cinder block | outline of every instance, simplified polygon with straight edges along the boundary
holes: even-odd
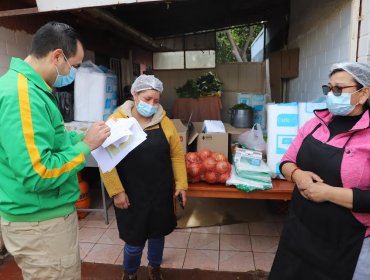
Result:
[[[349,44],[345,45],[342,45],[340,49],[340,57],[342,61],[346,61],[350,60],[350,55]]]
[[[340,61],[340,48],[339,46],[337,47],[332,49],[328,49],[327,53],[326,51],[326,56],[325,63],[328,64],[332,64],[337,62]]]
[[[370,13],[370,1],[366,0],[365,1],[361,1],[361,7],[362,15],[369,15]]]
[[[369,54],[370,44],[370,35],[365,35],[360,37],[358,45],[358,56],[365,56]]]
[[[370,12],[369,14],[363,15],[363,18],[360,24],[360,27],[359,36],[362,36],[370,34]]]

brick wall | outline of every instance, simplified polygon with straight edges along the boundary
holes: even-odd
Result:
[[[361,20],[359,34],[359,38],[358,53],[357,53],[359,62],[369,63],[370,65],[370,1],[368,0],[362,0],[361,15]]]
[[[310,101],[318,97],[322,96],[321,89],[321,85],[327,83],[330,66],[336,62],[350,60],[350,52],[351,0],[296,0],[291,2],[291,13],[288,48],[293,48],[297,47],[300,49],[299,62],[299,78],[288,80],[287,89],[287,101]],[[369,47],[368,41],[366,46]],[[368,31],[370,26],[367,26]],[[365,0],[363,2],[370,2]]]

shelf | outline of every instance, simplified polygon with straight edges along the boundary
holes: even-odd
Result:
[[[282,200],[290,200],[292,192],[294,188],[294,183],[288,181],[277,179],[272,179],[273,189],[266,190],[246,192],[238,189],[233,186],[226,186],[222,184],[209,184],[204,182],[194,183],[189,183],[189,188],[187,192],[187,197],[201,197],[224,198],[254,199]]]

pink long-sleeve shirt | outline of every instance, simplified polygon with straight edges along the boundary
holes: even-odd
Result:
[[[339,134],[329,140],[330,134],[328,124],[334,116],[327,110],[317,110],[315,113],[316,117],[307,122],[299,131],[297,136],[282,159],[281,163],[290,162],[296,163],[297,155],[303,141],[305,137],[309,135],[319,123],[323,124],[313,133],[313,137],[318,140],[331,146],[342,148],[345,144],[352,133],[354,133],[352,137],[346,145],[340,170],[343,187],[348,188],[357,188],[363,190],[370,190],[370,116],[369,118],[370,111],[365,112],[361,118],[352,129],[347,132]],[[366,236],[370,236],[370,213],[363,213],[351,212],[357,220],[366,226]]]

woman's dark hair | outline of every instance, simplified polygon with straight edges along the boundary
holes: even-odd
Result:
[[[348,73],[348,72],[343,69],[339,68],[336,69],[335,69],[329,74],[329,78],[336,73],[344,71]],[[357,91],[358,90],[364,87],[362,84],[357,81],[352,77],[353,80],[356,84]]]
[[[46,24],[39,28],[33,36],[30,54],[38,58],[42,58],[46,56],[50,51],[57,49],[62,49],[66,57],[69,58],[76,54],[77,46],[77,41],[81,41],[79,35],[74,28],[66,24],[52,21]]]

